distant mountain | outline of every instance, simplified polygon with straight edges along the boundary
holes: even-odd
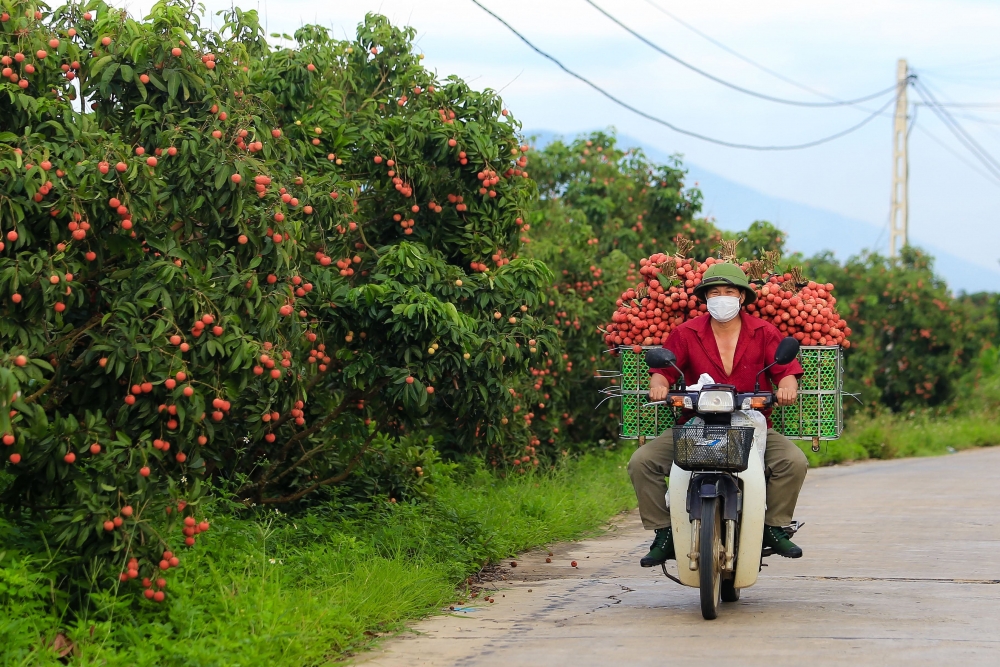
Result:
[[[718,175],[690,162],[684,162],[689,172],[688,185],[697,183],[704,195],[703,214],[713,217],[720,228],[733,231],[743,229],[755,220],[769,220],[787,233],[787,249],[809,255],[830,249],[841,260],[878,245],[878,250],[884,254],[888,245],[888,230],[877,224],[852,218],[827,210],[772,196]],[[965,261],[917,238],[911,240],[935,257],[935,271],[946,280],[951,289],[957,292],[1000,291],[1000,269],[972,267]],[[644,145],[640,140],[624,135],[617,135],[621,145],[641,147],[652,160],[666,161],[669,156],[661,150]],[[537,144],[542,147],[560,135],[550,131],[528,131],[525,135],[537,137]]]

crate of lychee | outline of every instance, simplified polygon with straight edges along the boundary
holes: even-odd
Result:
[[[641,260],[639,272],[644,281],[622,293],[611,321],[602,331],[609,351],[620,358],[620,389],[615,392],[621,397],[620,437],[628,439],[654,437],[674,425],[676,415],[673,410],[662,406],[643,406],[648,401],[649,375],[644,359],[644,350],[663,345],[672,330],[684,322],[707,313],[707,306],[692,293],[709,266],[724,261],[738,263],[750,279],[758,299],[746,307],[749,315],[771,322],[783,333],[799,340],[801,344],[799,359],[805,372],[799,384],[799,398],[795,405],[772,410],[772,421],[779,432],[796,439],[825,440],[839,438],[843,427],[842,393],[843,349],[850,346],[850,329],[837,312],[833,285],[803,280],[798,268],[778,275],[773,272],[778,253],[765,253],[761,260],[736,262],[730,252],[728,260],[710,258],[701,262],[678,255],[670,256],[660,253]]]

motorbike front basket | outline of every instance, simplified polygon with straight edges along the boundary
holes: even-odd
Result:
[[[674,462],[682,469],[690,471],[702,471],[707,470],[733,472],[741,472],[747,469],[754,436],[754,427],[718,426],[699,424],[689,426],[675,427],[673,431],[674,447]]]

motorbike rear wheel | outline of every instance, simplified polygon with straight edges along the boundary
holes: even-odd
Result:
[[[699,559],[700,597],[703,617],[708,621],[717,618],[719,605],[721,601],[722,581],[722,564],[723,552],[721,535],[722,529],[721,507],[718,498],[702,498]]]

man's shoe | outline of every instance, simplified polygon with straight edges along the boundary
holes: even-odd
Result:
[[[655,537],[647,555],[640,560],[640,565],[645,568],[658,566],[663,564],[669,559],[676,559],[671,528],[655,529]]]
[[[764,532],[763,546],[771,548],[775,554],[788,558],[800,558],[803,554],[803,550],[792,542],[782,527],[765,525]]]

